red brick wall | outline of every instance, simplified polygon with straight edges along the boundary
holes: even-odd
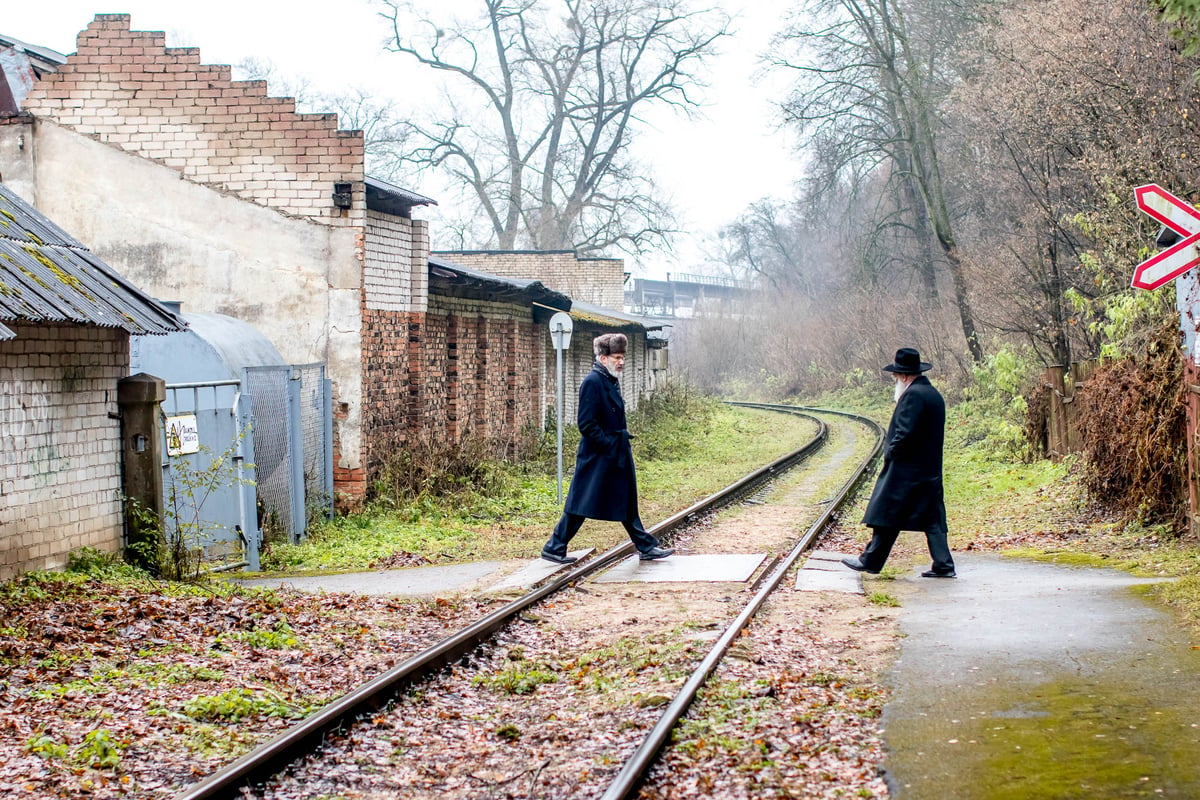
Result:
[[[376,476],[389,448],[405,441],[408,433],[417,421],[411,414],[410,393],[415,393],[420,388],[412,383],[410,372],[410,338],[420,336],[421,316],[402,312],[364,309],[362,338],[364,395],[363,430],[365,473],[360,478],[365,481]]]
[[[232,81],[229,65],[202,65],[198,48],[166,48],[163,32],[131,31],[129,15],[99,14],[77,38],[77,50],[57,72],[40,79],[24,102],[24,109],[39,119],[48,119],[109,144],[172,167],[191,179],[289,214],[341,225],[362,225],[363,136],[361,131],[338,131],[336,114],[297,114],[293,98],[268,97],[265,81]],[[349,212],[334,208],[330,199],[334,182],[355,182],[357,206]]]
[[[428,313],[364,310],[363,373],[368,400],[364,408],[364,439],[367,443],[367,481],[374,480],[391,449],[421,440],[447,445],[472,436],[483,438],[501,455],[518,439],[525,425],[540,424],[543,404],[541,350],[544,329],[533,324],[528,307],[434,296]]]

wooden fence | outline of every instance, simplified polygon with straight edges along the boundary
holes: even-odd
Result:
[[[1044,410],[1045,427],[1044,438],[1046,456],[1055,459],[1080,451],[1082,439],[1082,426],[1084,422],[1081,418],[1076,401],[1076,394],[1099,365],[1099,361],[1074,362],[1070,367],[1056,366],[1048,367],[1043,374],[1042,381],[1049,389],[1047,406]]]

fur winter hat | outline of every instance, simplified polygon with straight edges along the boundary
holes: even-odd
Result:
[[[597,357],[625,354],[627,346],[627,337],[621,333],[605,334],[599,336],[594,339],[593,344],[594,352]]]

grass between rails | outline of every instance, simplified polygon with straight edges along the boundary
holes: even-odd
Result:
[[[372,507],[368,511],[322,524],[300,545],[273,545],[264,559],[264,569],[275,571],[364,570],[401,551],[436,562],[536,557],[560,513],[552,458],[548,467],[498,463],[494,472],[496,486],[485,493],[466,488],[449,497],[420,497],[396,508]],[[642,519],[649,526],[807,442],[816,431],[811,421],[767,412],[733,408],[710,399],[677,393],[630,416]],[[590,521],[583,528],[572,546],[604,548],[621,541],[626,535],[618,523]],[[564,446],[564,495],[568,488],[575,449]]]

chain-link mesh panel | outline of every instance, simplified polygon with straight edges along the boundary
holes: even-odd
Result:
[[[280,538],[289,539],[303,532],[303,520],[293,520],[291,475],[292,467],[288,431],[288,391],[292,368],[286,367],[254,367],[246,369],[246,391],[250,394],[252,407],[256,485],[260,516],[260,526],[266,539]]]
[[[293,374],[301,382],[300,422],[303,445],[303,468],[306,520],[309,524],[316,518],[325,515],[332,506],[332,487],[328,485],[327,477],[331,472],[331,465],[327,464],[325,438],[329,430],[326,419],[331,412],[326,406],[324,383],[325,368],[320,363],[293,367]]]

